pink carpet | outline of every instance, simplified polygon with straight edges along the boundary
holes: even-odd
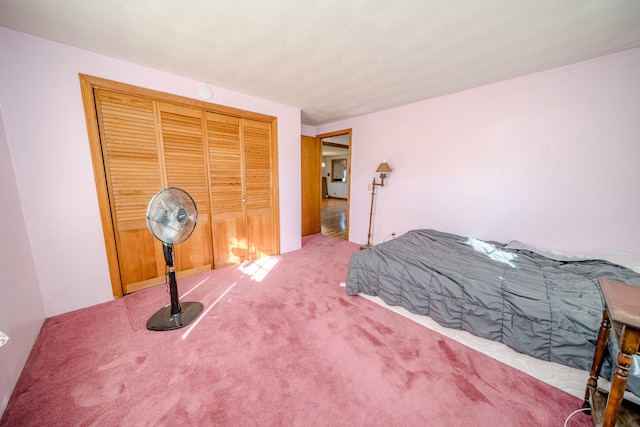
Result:
[[[580,400],[415,323],[358,296],[348,296],[338,284],[345,280],[350,254],[359,248],[356,244],[320,235],[304,237],[302,250],[239,267],[228,267],[177,281],[184,301],[198,301],[204,304],[203,314],[190,326],[175,331],[157,332],[145,330],[146,319],[170,300],[164,285],[140,291],[121,299],[47,319],[0,423],[4,426],[157,426],[161,425],[224,426],[561,426],[567,415],[582,405]],[[571,419],[569,426],[591,426],[591,418],[580,413]]]

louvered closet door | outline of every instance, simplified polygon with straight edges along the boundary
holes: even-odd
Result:
[[[198,210],[198,219],[196,227],[191,236],[183,242],[174,246],[175,269],[178,273],[178,277],[185,276],[212,269],[212,253],[211,230],[209,218],[209,196],[204,131],[204,111],[160,102],[160,126],[162,138],[161,143],[163,149],[166,174],[166,185],[179,188],[187,192],[193,198]],[[162,245],[158,240],[157,244]]]
[[[242,119],[242,138],[244,159],[247,235],[249,259],[276,254],[276,233],[274,217],[273,179],[272,172],[275,168],[273,164],[273,156],[271,138],[271,124],[246,119]]]
[[[104,166],[107,183],[121,279],[124,293],[128,293],[141,288],[164,282],[164,261],[159,261],[161,254],[156,253],[155,239],[146,227],[146,208],[151,198],[163,186],[163,176],[159,160],[156,129],[156,114],[153,101],[141,98],[96,89],[95,96],[101,139]]]
[[[206,113],[210,184],[211,220],[213,230],[214,248],[214,268],[246,261],[247,257],[247,245],[243,185],[243,154],[240,138],[240,119],[233,117],[212,113]]]

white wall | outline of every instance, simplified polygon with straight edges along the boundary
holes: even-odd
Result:
[[[112,299],[112,293],[99,214],[78,75],[83,73],[187,97],[197,98],[197,90],[203,83],[48,41],[0,27],[0,104],[3,109],[7,139],[46,315],[51,316]],[[301,248],[300,190],[300,110],[209,85],[214,95],[210,102],[278,117],[279,177],[281,253]]]
[[[0,416],[4,412],[10,396],[44,321],[45,315],[23,215],[4,129],[2,112],[0,110],[0,199],[2,203],[1,223],[2,241],[0,245],[0,270],[2,274],[0,282],[0,330],[9,336],[9,340],[0,350]]]
[[[377,190],[373,240],[377,244],[393,231],[400,234],[414,228],[430,228],[505,242],[517,240],[541,247],[581,252],[597,249],[616,249],[640,253],[640,227],[638,219],[640,208],[640,48],[551,71],[538,73],[353,119],[316,127],[319,134],[352,127],[350,239],[361,244],[366,241],[370,195],[367,188],[379,163],[386,159],[393,169],[384,187]]]
[[[323,169],[324,175],[327,179],[327,185],[328,193],[330,197],[346,199],[348,198],[348,181],[346,182],[333,181],[331,175],[332,168],[331,164],[332,160],[344,159],[348,161],[348,157],[342,156],[324,156],[321,160],[325,163],[325,167]]]

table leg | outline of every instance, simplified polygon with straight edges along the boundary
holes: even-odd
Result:
[[[597,390],[597,384],[598,378],[602,365],[609,335],[611,326],[611,324],[607,310],[605,309],[602,315],[602,319],[598,335],[598,338],[589,379],[588,379],[583,406],[583,408],[590,408],[590,389]]]
[[[605,416],[603,423],[603,427],[612,427],[615,425],[626,387],[629,374],[629,369],[633,360],[632,357],[638,350],[640,343],[640,330],[625,326],[622,333],[622,338],[620,348],[620,352],[617,358],[617,364],[615,368],[610,391],[607,401]]]

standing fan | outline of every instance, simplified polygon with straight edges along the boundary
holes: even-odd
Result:
[[[169,285],[171,304],[159,309],[147,322],[147,329],[161,331],[177,329],[186,326],[199,315],[203,307],[200,302],[186,302],[180,303],[178,295],[176,276],[174,266],[173,245],[185,241],[194,231],[197,221],[197,209],[194,201],[188,193],[178,188],[168,187],[158,192],[151,200],[147,208],[146,217],[147,226],[155,238],[162,241],[165,261],[168,268],[167,274]]]

